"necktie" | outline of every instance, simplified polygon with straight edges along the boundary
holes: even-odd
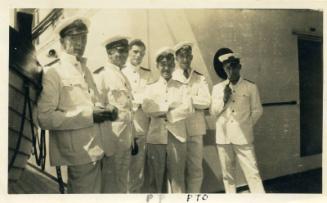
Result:
[[[184,73],[183,73],[186,78],[188,79],[189,78],[189,74],[188,70],[184,70]]]

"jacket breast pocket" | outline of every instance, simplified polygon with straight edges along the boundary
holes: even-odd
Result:
[[[76,101],[83,96],[82,93],[83,91],[87,91],[87,89],[86,85],[82,80],[81,78],[68,78],[63,80],[62,80],[61,99],[62,103],[66,105],[75,104]]]
[[[84,82],[83,82],[81,78],[77,77],[73,77],[71,78],[67,78],[62,80],[63,89],[64,88],[72,88],[78,86],[82,87]]]
[[[241,102],[246,102],[250,101],[250,95],[246,93],[241,93],[237,95],[236,98],[238,100]]]
[[[250,107],[250,95],[245,93],[241,93],[243,94],[239,94],[236,99],[237,101],[237,107],[239,112],[245,112],[249,111]]]

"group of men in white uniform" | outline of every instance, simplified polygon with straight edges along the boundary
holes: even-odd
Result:
[[[239,60],[231,50],[223,50],[219,58],[228,77],[225,81],[214,86],[211,97],[206,78],[192,67],[192,43],[182,42],[172,48],[164,47],[158,51],[155,57],[156,67],[160,76],[156,77],[153,70],[140,66],[146,51],[146,46],[139,38],[131,41],[124,37],[114,36],[106,40],[103,45],[108,57],[107,63],[91,72],[87,66],[86,59],[82,57],[86,46],[89,23],[87,19],[81,17],[64,20],[56,29],[63,49],[59,61],[45,70],[43,78],[43,90],[38,102],[38,120],[41,127],[48,130],[50,134],[50,164],[56,166],[66,165],[68,169],[68,193],[160,193],[170,191],[174,193],[200,193],[203,177],[202,161],[203,157],[203,137],[206,133],[204,110],[210,108],[210,112],[217,117],[216,127],[217,131],[216,140],[226,192],[236,192],[234,172],[236,155],[252,192],[264,192],[254,153],[252,129],[262,113],[261,103],[256,85],[240,77],[241,66]]]

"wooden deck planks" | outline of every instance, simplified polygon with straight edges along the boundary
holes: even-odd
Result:
[[[17,182],[13,184],[9,184],[8,194],[59,194],[58,185],[55,181],[44,175],[40,172],[27,165],[25,170],[21,176],[21,177]]]

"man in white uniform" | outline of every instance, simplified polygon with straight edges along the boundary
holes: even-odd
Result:
[[[210,105],[211,99],[208,84],[205,78],[202,74],[195,70],[191,67],[191,63],[193,58],[192,49],[192,43],[188,42],[179,42],[175,47],[176,60],[178,65],[176,69],[173,74],[173,79],[180,81],[187,84],[189,89],[189,94],[191,95],[193,108],[195,109],[194,113],[186,119],[187,139],[187,155],[186,178],[186,189],[187,193],[199,193],[201,188],[203,177],[202,161],[203,159],[203,137],[206,133],[206,126],[204,114],[204,109],[208,109]]]
[[[226,193],[236,193],[235,177],[235,173],[234,173],[236,157],[239,162],[248,184],[251,192],[254,193],[265,193],[257,165],[253,143],[253,128],[256,123],[262,114],[263,111],[257,87],[254,83],[242,78],[240,75],[240,71],[241,67],[240,60],[230,49],[223,48],[218,51],[216,55],[221,63],[227,76],[226,80],[214,86],[212,91],[211,114],[217,116],[216,127],[216,140],[222,171],[224,184]]]
[[[185,120],[189,114],[193,111],[191,103],[191,98],[189,97],[186,84],[180,82],[172,79],[172,73],[175,67],[174,56],[174,50],[167,48],[163,48],[156,54],[156,63],[161,75],[158,81],[152,84],[147,87],[142,106],[143,109],[151,118],[149,129],[146,139],[147,147],[147,154],[150,184],[150,188],[155,190],[150,192],[162,193],[164,190],[165,178],[165,171],[167,168],[167,175],[170,182],[172,193],[185,193],[185,182],[184,175],[186,159],[186,133]]]
[[[134,115],[133,119],[134,129],[134,141],[138,147],[138,153],[132,156],[130,165],[129,170],[129,181],[128,185],[130,193],[140,193],[144,180],[144,171],[145,149],[145,136],[147,132],[149,124],[150,118],[142,111],[141,105],[143,100],[144,90],[147,84],[152,81],[152,73],[150,69],[141,66],[142,61],[145,54],[146,46],[142,41],[138,39],[133,39],[129,44],[129,57],[125,68],[122,69],[123,74],[125,75],[131,85],[133,97],[134,97],[133,104],[133,109]]]
[[[120,71],[124,66],[128,56],[128,42],[127,38],[120,36],[115,36],[110,38],[103,43],[106,49],[108,56],[108,62],[105,66],[101,67],[94,71],[94,75],[100,95],[101,101],[101,105],[106,108],[108,105],[115,106],[118,110],[118,119],[104,127],[102,130],[106,133],[104,136],[104,146],[105,156],[102,163],[103,165],[102,171],[103,175],[103,193],[127,193],[128,189],[127,186],[128,174],[131,152],[130,150],[133,138],[132,133],[133,129],[132,122],[132,90],[128,81],[124,74]]]
[[[61,22],[56,28],[55,33],[59,34],[62,47],[62,52],[57,62],[46,69],[43,76],[43,89],[39,99],[37,108],[38,114],[38,121],[41,128],[49,130],[50,165],[55,166],[61,166],[66,165],[68,170],[68,193],[100,193],[101,187],[101,179],[100,160],[103,156],[102,143],[98,123],[111,119],[111,112],[105,108],[99,109],[94,105],[97,100],[97,90],[91,73],[86,66],[86,58],[82,57],[85,49],[87,39],[88,27],[88,20],[84,18],[72,17]]]

